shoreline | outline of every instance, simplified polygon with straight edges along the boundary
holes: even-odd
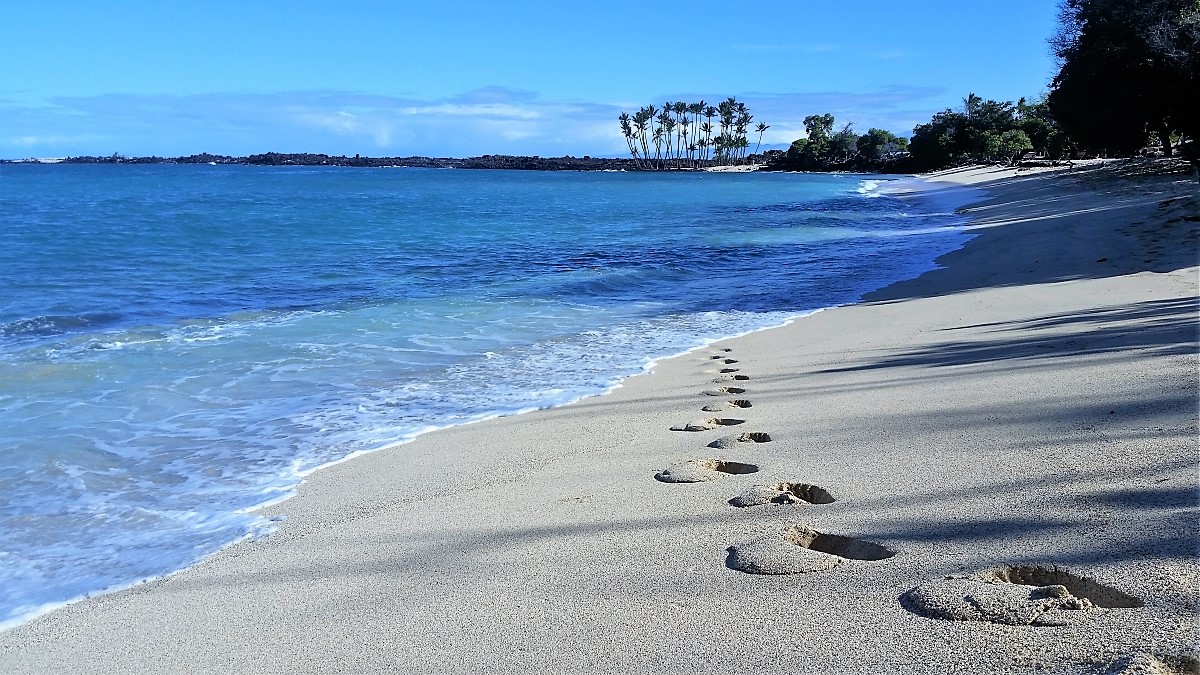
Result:
[[[607,388],[542,407],[530,407],[520,410],[503,410],[473,419],[436,426],[429,425],[415,430],[398,441],[358,451],[294,472],[298,479],[297,485],[314,472],[348,461],[362,455],[410,443],[418,436],[454,426],[473,424],[503,417],[508,417],[571,404],[584,399],[609,393],[626,379],[647,373],[663,360],[680,357],[706,345],[696,344],[688,348],[669,352],[649,352],[642,365],[633,364],[639,370],[619,373]],[[120,591],[156,579],[174,575],[227,548],[252,537],[262,536],[262,531],[274,529],[273,524],[269,522],[257,524],[251,532],[207,549],[203,556],[177,569],[160,568],[161,572],[78,595],[70,599],[46,604],[27,612],[22,616],[0,622],[0,631],[15,627],[46,613],[91,597]],[[733,329],[737,331],[712,338],[717,332],[705,331],[694,333],[692,339],[705,340],[737,338],[753,332],[781,326],[812,313],[837,306],[832,305],[816,310],[797,310],[773,312],[766,321],[737,321],[744,326],[727,325],[719,326],[718,331]],[[289,486],[287,490],[274,490],[258,505],[237,509],[236,514],[259,514],[289,499],[295,492],[295,486]],[[925,268],[933,254],[926,254],[926,259],[919,261],[918,270]],[[961,239],[951,238],[948,245],[961,245]],[[681,341],[669,347],[674,348],[683,345]]]
[[[976,650],[1001,637],[1005,648],[968,656],[985,669],[1018,663],[1079,664],[1134,652],[1138,636],[1122,629],[1120,609],[1069,626],[1073,649],[1037,629],[931,620],[897,606],[895,592],[959,567],[969,573],[1007,548],[992,540],[1010,534],[1032,558],[1084,568],[1100,581],[1145,594],[1146,583],[1119,573],[1153,564],[1085,556],[1087,539],[1109,541],[1132,523],[1146,525],[1151,509],[1117,508],[1105,524],[1093,523],[1077,504],[1058,501],[1047,477],[1070,468],[1076,492],[1099,470],[1111,482],[1124,480],[1112,465],[1078,454],[1096,429],[1125,425],[1176,463],[1155,473],[1172,489],[1195,463],[1194,448],[1194,353],[1170,348],[1188,342],[1187,316],[1195,316],[1194,232],[1152,231],[1168,241],[1148,244],[1145,231],[1127,232],[1126,209],[1169,219],[1181,206],[1154,192],[1103,211],[1093,191],[1066,190],[1060,170],[1000,177],[969,210],[977,236],[944,257],[945,267],[868,294],[865,301],[716,343],[658,363],[652,375],[628,377],[611,393],[540,411],[445,429],[314,473],[294,498],[271,510],[293,514],[274,535],[235,545],[183,572],[64,608],[0,634],[0,665],[25,673],[50,663],[133,668],[178,657],[200,670],[376,670],[403,666],[435,672],[450,662],[465,669],[562,667],[569,653],[579,669],[682,670],[789,666],[871,671],[918,659],[906,669],[930,673],[963,657],[928,652],[934,643]],[[818,573],[767,577],[730,570],[721,563],[724,547],[799,519],[821,530],[880,543],[898,552],[895,558]],[[1130,305],[1143,296],[1159,302],[1135,317],[1099,312],[1106,322],[1157,325],[1163,345],[1133,343],[1118,329],[1112,349],[1074,351],[1058,336],[1070,322],[1041,318]],[[700,387],[712,387],[711,359],[732,350],[753,407],[728,409],[747,424],[697,433],[668,431],[673,423],[702,416]],[[829,489],[839,501],[827,506],[733,508],[723,502],[752,484],[796,478]],[[760,473],[689,485],[654,482],[655,471],[702,455],[759,464]],[[1156,634],[1185,614],[1197,592],[1178,580],[1169,592],[1131,622]],[[1157,531],[1187,531],[1196,502],[1186,480],[1154,514]],[[935,477],[953,489],[941,498],[977,524],[938,530],[939,510],[914,502]],[[1150,396],[1131,383],[1150,371],[1175,388],[1165,407],[1120,405],[1113,392]],[[1034,392],[1060,409],[1062,420],[1038,419],[979,385],[980,379],[1004,391]],[[742,430],[772,435],[772,443],[736,450],[709,449],[708,443]],[[1121,414],[1069,408],[1083,385],[1060,381],[1067,372],[1083,376],[1085,398],[1099,396]],[[1048,341],[989,346],[996,324],[1018,335],[1048,329]],[[1006,502],[971,489],[981,474],[1008,488]],[[1171,565],[1195,572],[1196,558],[1179,552],[1186,537],[1173,536]],[[1176,622],[1175,636],[1160,645],[1168,658],[1196,631]],[[929,373],[971,370],[972,377],[931,386]],[[816,597],[825,601],[779,613],[779,603]],[[997,177],[980,170],[952,176],[965,184]],[[1044,439],[1050,458],[1021,448],[1029,439]],[[1109,432],[1099,452],[1115,452],[1125,436]],[[1002,504],[1023,506],[1027,514],[1005,520]],[[937,350],[946,330],[969,336]],[[966,440],[973,429],[982,448],[952,449]],[[1037,224],[1072,223],[1067,232],[1045,232]],[[1173,433],[1137,432],[1149,419]],[[957,401],[990,401],[967,415]],[[802,649],[787,635],[820,637]],[[1090,206],[1063,211],[1072,194]],[[65,633],[74,637],[48,645],[41,636]],[[1056,209],[1028,217],[1054,195]],[[700,637],[731,641],[723,652]]]

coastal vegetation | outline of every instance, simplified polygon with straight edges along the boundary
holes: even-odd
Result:
[[[1059,27],[1049,44],[1060,65],[1046,96],[1014,102],[988,100],[969,92],[960,108],[937,112],[929,122],[917,125],[907,140],[875,128],[858,137],[849,123],[836,132],[833,114],[811,115],[803,120],[807,137],[795,141],[785,153],[768,153],[771,169],[818,171],[926,171],[973,163],[1016,163],[1030,155],[1052,161],[1084,156],[1133,156],[1153,144],[1163,156],[1172,157],[1177,149],[1188,157],[1200,176],[1200,154],[1196,140],[1200,130],[1200,114],[1193,99],[1200,88],[1200,0],[1060,0]]]
[[[1200,131],[1200,111],[1195,100],[1200,89],[1200,0],[1064,0],[1060,4],[1059,29],[1049,43],[1061,66],[1053,81],[1047,101],[1052,115],[1080,148],[1122,155],[1134,154],[1146,146],[1152,136],[1156,138],[1164,156],[1173,156],[1176,143],[1185,137],[1195,142]]]
[[[1072,149],[1069,141],[1049,112],[1043,100],[1029,102],[1022,98],[1016,103],[985,100],[971,92],[964,100],[960,110],[947,109],[934,115],[930,122],[915,127],[909,145],[912,166],[917,170],[929,170],[968,163],[1016,163],[1028,152],[1054,159],[1062,158]]]
[[[827,113],[820,115],[810,115],[804,119],[806,137],[793,142],[785,153],[769,154],[768,165],[774,169],[816,171],[849,170],[881,171],[903,162],[907,154],[908,139],[882,129],[873,128],[863,135],[856,134],[851,123],[846,124],[836,131],[836,120],[832,114]]]
[[[696,102],[666,102],[660,109],[652,105],[643,107],[633,114],[622,112],[618,120],[631,155],[640,169],[655,170],[709,167],[745,163],[750,142],[751,123],[753,119],[745,104],[731,97],[713,107],[703,100]],[[758,136],[757,150],[761,145],[762,134],[770,127],[760,122],[753,130]]]

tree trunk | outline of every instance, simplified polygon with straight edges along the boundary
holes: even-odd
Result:
[[[1169,127],[1165,122],[1159,128],[1158,133],[1165,157],[1169,158],[1173,156],[1173,147],[1171,141],[1171,132]]]

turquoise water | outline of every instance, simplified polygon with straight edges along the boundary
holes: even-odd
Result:
[[[660,174],[252,167],[15,165],[0,167],[0,626],[11,625],[61,602],[176,570],[240,538],[270,531],[252,508],[287,495],[308,471],[351,454],[400,442],[431,429],[561,404],[602,392],[657,360],[719,338],[775,325],[813,310],[854,301],[863,293],[932,268],[934,257],[960,246],[965,238],[952,214],[878,193],[881,180],[858,176],[693,173]]]

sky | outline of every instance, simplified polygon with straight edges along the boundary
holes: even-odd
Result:
[[[688,0],[684,2],[561,0],[377,0],[171,0],[0,0],[0,159],[78,155],[175,156],[203,153],[242,155],[271,151],[380,156],[472,156],[488,154],[619,156],[628,152],[616,119],[621,112],[675,100],[718,102],[732,95],[748,105],[756,123],[768,124],[762,147],[783,147],[804,135],[803,117],[827,112],[861,132],[876,126],[905,136],[939,110],[958,106],[969,92],[1001,101],[1042,95],[1055,69],[1046,41],[1055,27],[1056,0]]]

